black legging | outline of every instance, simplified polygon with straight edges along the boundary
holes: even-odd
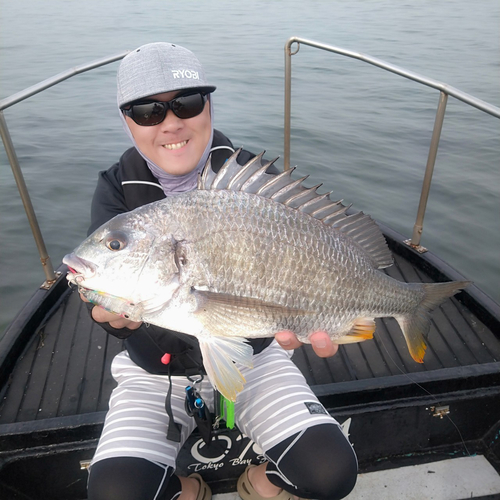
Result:
[[[92,465],[88,485],[88,500],[171,500],[181,493],[181,483],[177,476],[173,475],[172,467],[158,465],[145,459],[132,457],[118,457],[101,460]]]
[[[310,428],[287,439],[269,450],[266,455],[270,461],[267,468],[267,474],[270,481],[277,486],[302,498],[312,498],[320,500],[338,500],[348,495],[355,485],[357,474],[357,460],[352,448],[337,425],[333,424],[322,424]],[[99,461],[92,466],[88,487],[88,500],[172,500],[181,490],[181,485],[172,468],[157,465],[145,459],[129,457],[118,457]]]
[[[351,446],[339,427],[334,424],[322,424],[306,429],[301,436],[297,434],[283,441],[269,450],[266,454],[269,460],[267,468],[267,476],[270,482],[301,498],[324,500],[335,500],[345,498],[352,490],[356,482],[357,474],[357,459]]]

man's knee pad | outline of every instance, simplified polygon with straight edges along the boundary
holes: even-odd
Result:
[[[181,491],[181,484],[178,478],[174,475],[171,467],[153,463],[145,459],[132,457],[117,457],[100,460],[91,466],[88,487],[88,500],[152,500],[156,498],[171,499]]]
[[[357,458],[349,442],[338,425],[332,423],[314,426],[285,440],[271,449],[266,454],[270,460],[267,470],[267,476],[272,483],[284,489],[301,497],[328,500],[341,499],[348,495],[355,485],[357,474]]]

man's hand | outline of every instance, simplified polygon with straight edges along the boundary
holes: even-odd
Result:
[[[338,344],[333,343],[326,332],[318,331],[311,334],[309,338],[314,352],[320,357],[325,358],[330,357],[336,354],[338,350]],[[284,349],[289,350],[295,349],[303,345],[303,343],[299,341],[293,332],[289,331],[281,331],[276,334],[275,338],[277,341]]]
[[[142,322],[135,322],[122,317],[114,313],[109,312],[102,308],[97,306],[92,309],[92,317],[96,322],[101,323],[109,323],[111,327],[118,329],[125,328],[132,330],[139,328],[142,324]],[[89,302],[81,293],[80,295],[81,299],[85,302]]]

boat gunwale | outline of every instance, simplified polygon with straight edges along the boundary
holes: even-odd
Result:
[[[57,269],[63,272],[57,283],[51,290],[37,290],[9,326],[0,342],[0,397],[7,390],[9,378],[18,360],[30,345],[40,328],[56,310],[70,290],[66,283],[65,274],[67,269],[64,264]],[[430,251],[422,255],[404,243],[404,236],[382,223],[378,223],[387,240],[392,252],[400,255],[438,281],[457,280],[465,280],[461,274]],[[497,335],[500,331],[500,305],[496,303],[476,286],[472,284],[455,296],[457,299],[500,339]],[[482,376],[489,373],[488,364],[500,367],[500,363],[475,363],[470,365],[453,368],[446,368],[419,373],[412,373],[410,378],[424,382],[432,380],[432,373],[441,378],[440,372],[450,374],[444,378],[467,376]],[[381,377],[371,379],[310,386],[320,395],[326,395],[329,391],[333,394],[345,391],[349,385],[358,384],[360,389],[363,387],[375,389],[380,383]],[[386,387],[390,386],[389,380],[404,382],[404,376],[392,375],[384,383]]]
[[[312,389],[329,412],[340,421],[355,417],[358,426],[369,425],[372,420],[387,414],[408,415],[411,421],[417,415],[429,416],[429,421],[433,421],[432,408],[442,402],[453,406],[452,411],[467,414],[459,410],[472,404],[482,409],[484,401],[491,407],[493,401],[497,401],[500,394],[500,361],[432,370],[425,372],[387,376],[333,383],[311,385]],[[92,456],[103,427],[106,410],[79,414],[0,424],[0,470],[10,471],[37,460],[46,460],[60,454],[71,454],[73,460],[87,460]],[[432,460],[462,453],[464,449],[487,456],[494,467],[498,467],[498,453],[494,445],[500,423],[494,422],[496,413],[487,413],[481,424],[481,436],[473,428],[464,440],[450,439],[446,433],[443,439],[422,448],[411,440],[402,453],[395,453],[391,447],[373,452],[369,446],[360,461],[360,468],[365,471],[387,468],[406,461]],[[4,364],[8,356],[11,367],[34,340],[40,328],[64,301],[71,289],[66,285],[64,267],[60,266],[64,274],[52,291],[38,290],[8,328],[9,336],[0,340],[0,359]],[[422,255],[404,244],[404,236],[382,224],[378,223],[394,254],[403,253],[417,269],[424,269],[428,276],[435,275],[440,280],[464,278],[458,272],[431,252]],[[482,317],[475,313],[479,320],[494,326],[496,339],[500,330],[500,307],[472,284],[456,297],[463,302],[472,304]],[[218,480],[211,487],[219,492],[234,490],[233,481],[224,485]],[[492,303],[485,306],[476,302],[486,297]],[[45,317],[37,310],[45,301]],[[33,328],[33,316],[39,317],[38,328]],[[14,329],[23,325],[23,331],[19,331],[17,341]],[[199,437],[196,430],[190,438],[196,441]],[[6,383],[0,390],[0,396],[8,388]],[[4,373],[5,366],[0,366],[0,374]],[[24,346],[21,337],[27,339]],[[75,477],[81,473],[73,471]]]
[[[412,264],[416,265],[436,282],[457,281],[468,281],[467,277],[462,274],[452,266],[443,260],[431,251],[427,250],[425,253],[421,253],[406,244],[404,236],[400,233],[381,222],[376,221],[385,236],[391,251],[409,260]],[[469,285],[455,296],[463,304],[472,312],[489,328],[498,336],[500,333],[500,304],[482,290],[471,281]]]
[[[5,330],[3,335],[0,339],[0,396],[2,395],[4,387],[10,376],[10,374],[22,353],[28,348],[36,334],[42,326],[50,317],[57,308],[60,302],[69,290],[66,279],[67,265],[61,264],[56,271],[62,273],[50,289],[39,288],[32,295],[20,310]]]
[[[65,292],[70,290],[66,282],[67,265],[62,264],[56,270],[62,272],[56,283],[50,290],[38,289],[32,296],[9,325],[0,341],[0,392],[5,380],[4,365],[12,355],[20,355],[35,332],[46,320]],[[466,277],[431,251],[420,253],[404,243],[406,238],[400,233],[381,222],[376,221],[387,241],[391,251],[405,258],[429,275],[435,282],[456,281],[467,281]],[[461,302],[487,326],[498,336],[500,332],[500,305],[473,283],[455,296]],[[34,331],[32,323],[38,319],[38,322]],[[21,345],[17,345],[23,340],[27,341]]]

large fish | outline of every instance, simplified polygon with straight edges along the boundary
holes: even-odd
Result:
[[[98,229],[64,260],[69,267],[68,280],[78,285],[81,293],[92,302],[132,320],[145,322],[195,336],[199,340],[205,368],[213,385],[228,399],[234,400],[245,383],[237,365],[252,366],[252,349],[244,340],[249,338],[269,337],[282,330],[290,329],[306,344],[309,334],[319,329],[326,330],[335,343],[356,343],[373,337],[376,317],[394,317],[399,322],[412,356],[418,363],[423,361],[426,345],[424,338],[430,327],[430,311],[469,283],[453,282],[434,284],[407,284],[393,279],[378,270],[392,264],[392,257],[380,229],[370,217],[362,213],[347,215],[345,206],[317,192],[318,186],[307,189],[302,184],[304,178],[292,181],[291,170],[274,176],[265,172],[271,163],[262,161],[262,153],[242,167],[236,161],[237,153],[231,157],[216,175],[207,164],[197,190],[161,200],[117,216]]]

